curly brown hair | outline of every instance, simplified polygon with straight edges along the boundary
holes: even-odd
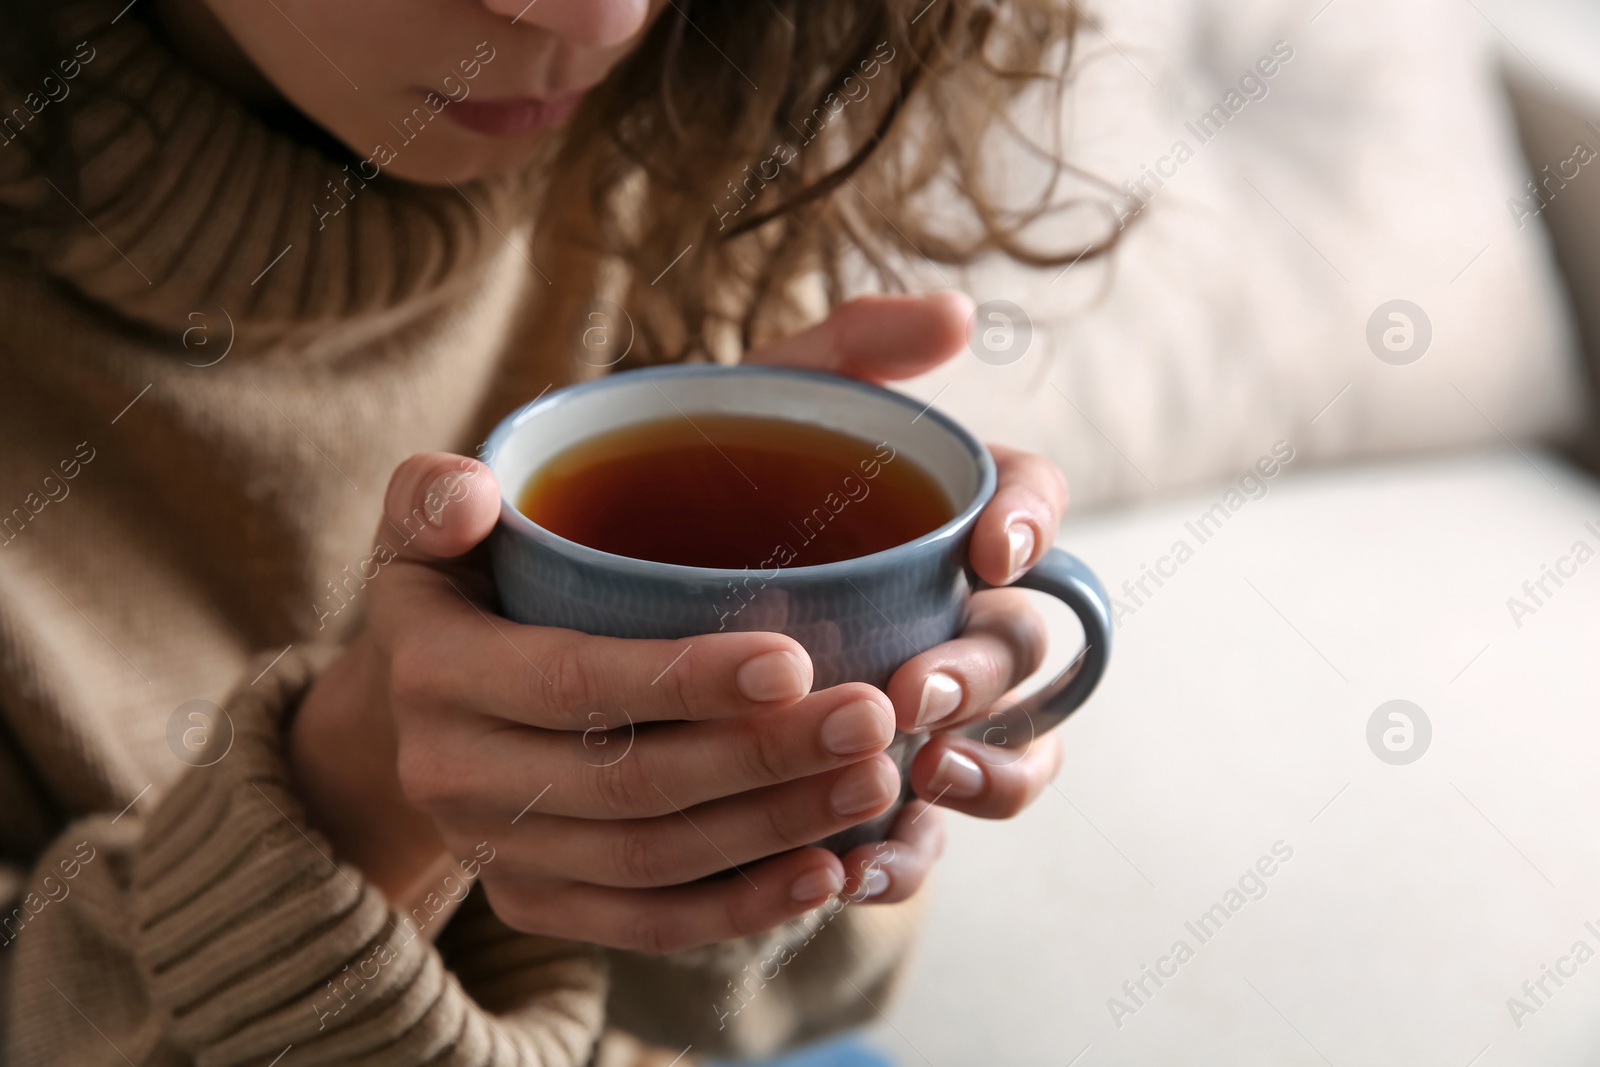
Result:
[[[562,205],[565,227],[552,215],[550,240],[574,243],[631,268],[619,300],[640,326],[639,362],[669,361],[697,351],[726,358],[815,314],[797,301],[797,282],[818,278],[830,304],[843,299],[845,266],[855,255],[891,290],[903,284],[894,264],[907,258],[962,265],[995,251],[1036,266],[1064,264],[1105,251],[1118,237],[1110,224],[1080,247],[1041,250],[1024,237],[1037,219],[1084,204],[1100,210],[1105,198],[1066,199],[1062,183],[1087,177],[1063,160],[1059,118],[1083,15],[1070,0],[774,0],[674,0],[645,41],[612,75],[579,116],[557,172],[574,180],[549,202]],[[990,160],[1005,136],[1045,163],[1043,180],[1020,204],[1008,202]],[[1042,130],[1026,131],[1012,124],[1017,99],[1037,91]],[[572,214],[564,207],[586,198],[589,211]]]
[[[1066,264],[1105,251],[1118,237],[1112,225],[1077,247],[1044,250],[1027,244],[1029,226],[1043,217],[1084,204],[1103,205],[1105,197],[1065,198],[1063,181],[1088,178],[1063,160],[1059,117],[1083,17],[1072,0],[671,0],[644,40],[585,101],[552,155],[537,240],[564,265],[545,315],[577,315],[601,276],[638,328],[629,364],[708,356],[727,359],[816,315],[801,294],[808,288],[831,304],[842,299],[852,258],[892,290],[903,284],[895,263],[919,259],[960,265],[995,251],[1034,265]],[[0,83],[31,84],[60,49],[55,17],[42,2],[0,4]],[[70,193],[76,178],[67,106],[24,139],[33,163]],[[996,138],[1013,137],[1046,166],[1039,188],[1012,204],[990,162]],[[42,220],[0,208],[0,257],[31,265]],[[1025,131],[1012,122],[1017,100],[1037,91],[1041,130]]]

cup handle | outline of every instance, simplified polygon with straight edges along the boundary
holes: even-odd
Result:
[[[1109,598],[1100,580],[1081,560],[1055,547],[1011,585],[1047,593],[1064,602],[1081,621],[1086,645],[1077,658],[1041,690],[1008,707],[997,706],[962,729],[966,735],[990,745],[1009,747],[1016,736],[1026,745],[1036,735],[1052,729],[1086,701],[1104,674],[1109,658],[1113,628]],[[975,588],[994,588],[978,580]]]

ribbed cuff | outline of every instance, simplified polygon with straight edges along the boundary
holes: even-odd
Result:
[[[335,863],[329,843],[307,825],[302,804],[290,788],[282,752],[281,724],[314,678],[321,656],[291,654],[251,685],[240,686],[225,706],[233,728],[232,747],[215,765],[194,768],[163,798],[149,819],[134,863],[132,901],[136,955],[154,1007],[166,1016],[168,1037],[203,1067],[271,1061],[292,1045],[300,1067],[328,1063],[509,1065],[536,1049],[541,1067],[584,1064],[603,1024],[604,972],[600,961],[562,941],[524,944],[519,969],[498,977],[557,1005],[552,1011],[508,991],[496,998],[512,1015],[492,1018],[462,990],[434,947],[349,865]]]
[[[897,904],[844,904],[837,900],[769,933],[666,956],[611,953],[610,1022],[658,1045],[679,1048],[692,1041],[696,1054],[744,1058],[762,1058],[784,1047],[877,1019],[895,995],[907,971],[921,925],[924,893]]]

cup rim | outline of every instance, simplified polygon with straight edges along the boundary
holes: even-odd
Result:
[[[856,389],[915,413],[912,422],[928,417],[963,446],[978,467],[978,485],[971,500],[943,525],[917,538],[870,554],[832,562],[795,567],[778,567],[768,582],[789,576],[811,578],[837,577],[853,571],[890,569],[929,548],[960,536],[992,498],[997,484],[997,469],[989,450],[970,431],[934,407],[886,387],[825,372],[788,368],[744,365],[682,364],[632,370],[550,391],[519,407],[499,422],[484,443],[478,458],[494,472],[494,458],[521,425],[543,411],[622,381],[661,378],[755,376],[813,382]],[[605,566],[608,570],[659,578],[682,578],[717,582],[747,577],[753,568],[710,568],[645,560],[604,551],[566,538],[538,524],[521,512],[500,484],[501,510],[498,526],[583,562]]]

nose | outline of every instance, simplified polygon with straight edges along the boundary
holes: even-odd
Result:
[[[650,0],[517,0],[481,0],[490,12],[510,18],[518,25],[531,25],[543,28],[570,44],[584,47],[603,48],[619,45],[633,37],[646,23]]]

